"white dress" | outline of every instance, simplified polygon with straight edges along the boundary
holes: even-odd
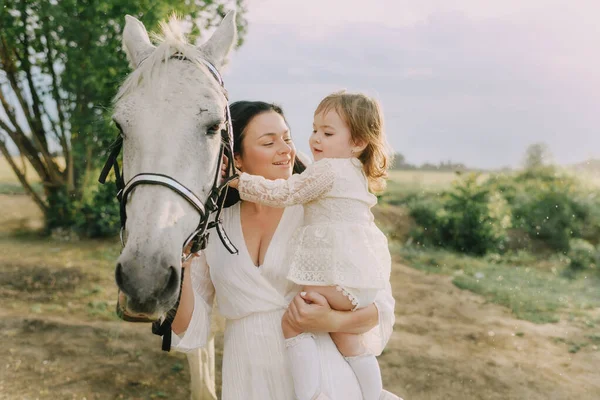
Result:
[[[284,261],[292,234],[303,222],[303,209],[300,205],[286,208],[271,241],[262,266],[255,267],[245,245],[240,222],[240,203],[223,211],[224,226],[231,240],[239,248],[239,255],[231,255],[216,237],[209,241],[204,257],[198,257],[190,268],[195,301],[195,306],[189,326],[182,338],[174,334],[172,344],[174,349],[186,352],[205,345],[210,333],[210,318],[215,292],[219,311],[227,319],[224,337],[222,384],[222,400],[294,400],[294,390],[281,328],[281,319],[289,303],[301,288],[287,279],[288,267]],[[333,400],[361,400],[361,392],[355,375],[326,332],[315,335],[320,354],[322,391]],[[394,321],[394,301],[389,283],[384,290],[380,291],[375,301],[379,314],[379,325],[364,335],[364,341],[374,354],[379,355],[386,344],[392,332]]]
[[[291,241],[287,262],[290,266],[287,278],[300,285],[335,286],[351,299],[355,309],[364,307],[372,303],[378,290],[383,289],[390,279],[391,260],[386,237],[375,224],[371,209],[377,202],[376,197],[369,192],[367,179],[364,174],[361,162],[356,158],[326,158],[309,165],[303,173],[292,175],[289,179],[268,180],[261,176],[241,173],[238,188],[241,199],[274,207],[285,207],[298,204],[304,204],[304,225],[298,228]]]

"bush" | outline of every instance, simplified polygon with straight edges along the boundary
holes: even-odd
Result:
[[[45,216],[45,226],[47,233],[51,234],[56,230],[62,230],[73,225],[76,217],[73,196],[69,195],[65,186],[49,188],[47,192],[47,202],[49,206],[48,211]]]
[[[410,232],[410,237],[420,244],[431,244],[442,247],[443,245],[443,232],[439,223],[440,215],[440,210],[442,210],[442,203],[439,198],[429,197],[425,197],[421,199],[412,199],[408,204],[409,214],[417,224]]]
[[[477,182],[478,175],[469,175],[461,181],[454,183],[452,189],[437,198],[430,198],[423,201],[412,201],[409,205],[410,215],[420,227],[412,231],[412,237],[420,243],[450,248],[457,251],[474,254],[482,255],[490,251],[502,251],[505,245],[507,229],[510,225],[511,219],[506,200],[497,193],[491,192],[489,188]]]
[[[410,232],[411,240],[421,245],[443,247],[472,254],[503,253],[505,249],[550,250],[566,257],[573,239],[582,239],[595,246],[600,243],[600,191],[572,175],[567,174],[550,165],[511,174],[497,174],[489,176],[483,183],[479,183],[477,175],[471,175],[453,184],[451,188],[439,194],[431,191],[409,191],[399,185],[386,201],[405,206],[416,224]]]
[[[569,267],[573,270],[579,270],[591,268],[595,268],[598,256],[596,250],[592,244],[582,239],[574,239],[570,241],[570,248],[568,253],[569,263]]]
[[[116,235],[119,231],[120,227],[119,204],[116,198],[117,189],[114,181],[107,181],[104,185],[100,185],[93,191],[91,195],[84,199],[78,208],[78,213],[74,225],[74,229],[80,234],[90,238],[106,237]]]
[[[582,238],[592,242],[597,243],[600,233],[600,195],[598,191],[588,188],[580,181],[572,176],[562,173],[553,167],[543,167],[523,171],[515,175],[497,175],[490,178],[487,183],[488,187],[499,192],[508,202],[512,210],[514,228],[526,233],[530,238],[542,242],[556,251],[567,252],[569,248],[569,241],[573,238]]]
[[[572,236],[574,225],[574,212],[568,191],[563,188],[552,185],[544,184],[540,185],[533,185],[516,197],[513,209],[515,227],[523,229],[532,238],[539,239],[546,243],[554,249],[560,251],[567,251],[569,247],[569,241]]]

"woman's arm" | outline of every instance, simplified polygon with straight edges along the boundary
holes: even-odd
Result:
[[[331,308],[325,297],[315,292],[299,293],[290,304],[284,317],[291,326],[295,329],[304,332],[338,332],[362,334],[369,331],[378,325],[379,319],[379,315],[378,308],[373,304],[356,311],[336,311]]]
[[[194,309],[194,294],[192,285],[191,270],[191,264],[193,263],[195,256],[183,263],[184,272],[184,278],[181,290],[182,291],[179,304],[177,308],[176,314],[171,326],[174,333],[178,335],[184,333],[187,329],[191,320]]]
[[[175,350],[186,352],[205,346],[210,334],[210,327],[212,307],[215,293],[214,287],[210,278],[209,269],[205,256],[202,252],[200,256],[192,258],[188,263],[186,263],[181,297],[177,312],[172,324],[172,346]]]
[[[325,159],[308,166],[304,172],[300,174],[295,174],[287,179],[268,180],[261,176],[242,173],[237,183],[237,188],[240,194],[240,199],[273,207],[283,207],[310,202],[320,197],[329,191],[333,185],[335,178],[335,173],[329,160]]]
[[[304,295],[298,294],[290,304],[283,318],[295,329],[302,332],[338,332],[363,334],[363,344],[375,355],[379,355],[387,344],[392,334],[395,321],[395,301],[391,291],[391,286],[388,282],[385,289],[379,291],[373,304],[356,311],[338,311],[332,310],[327,301],[321,294],[308,292]]]

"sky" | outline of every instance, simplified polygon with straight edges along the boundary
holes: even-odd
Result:
[[[384,110],[388,139],[395,151],[402,153],[411,164],[452,160],[478,169],[520,165],[527,145],[545,141],[559,164],[577,163],[593,157],[600,158],[600,28],[596,27],[600,14],[600,0],[422,0],[418,1],[396,0],[249,0],[247,16],[249,24],[245,43],[233,56],[224,76],[231,100],[259,100],[275,102],[283,106],[297,147],[307,153],[314,109],[323,97],[337,90],[362,91],[379,99]]]

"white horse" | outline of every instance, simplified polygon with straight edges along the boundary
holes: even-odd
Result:
[[[207,60],[218,69],[222,68],[236,40],[235,12],[230,12],[209,40],[199,48],[188,43],[180,30],[178,21],[172,18],[168,24],[161,24],[162,34],[157,46],[152,45],[143,23],[127,15],[123,36],[123,46],[133,70],[116,95],[113,119],[122,132],[123,142],[123,167],[125,183],[139,173],[163,174],[173,178],[193,192],[203,203],[208,195],[217,171],[222,129],[226,120],[225,112],[227,101],[224,89],[201,61]],[[199,213],[183,198],[169,188],[155,185],[141,185],[134,188],[127,200],[126,243],[117,262],[116,277],[118,286],[127,297],[127,312],[155,318],[167,312],[177,300],[180,286],[182,244],[198,224]],[[214,340],[210,340],[206,348],[188,356],[192,381],[192,399],[216,399],[215,387]]]

